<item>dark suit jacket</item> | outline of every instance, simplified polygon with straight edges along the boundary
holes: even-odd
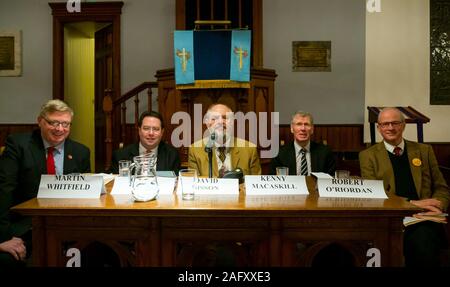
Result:
[[[47,173],[46,166],[46,153],[39,129],[31,133],[10,135],[6,140],[5,149],[0,159],[0,242],[8,240],[13,236],[21,236],[31,228],[31,222],[30,218],[21,216],[16,214],[10,214],[9,209],[13,206],[37,196],[41,175]],[[77,173],[86,173],[90,172],[90,152],[88,147],[66,138],[64,146],[64,161],[63,170],[64,174]]]
[[[449,188],[440,170],[432,148],[430,145],[413,142],[405,140],[407,154],[410,164],[410,168],[416,190],[420,199],[435,198],[442,202],[443,210],[447,209],[450,198]],[[383,180],[385,191],[395,194],[395,180],[394,173],[388,153],[383,142],[381,142],[365,150],[360,152],[359,157],[362,178],[369,179]]]
[[[158,147],[157,163],[156,170],[159,171],[174,171],[177,175],[180,168],[180,159],[178,151],[172,146],[162,141],[161,141]],[[118,174],[118,162],[121,160],[130,160],[132,161],[134,157],[139,155],[139,143],[133,143],[121,149],[115,150],[112,157],[112,164],[111,168],[109,172],[116,174]]]
[[[310,142],[311,164],[311,168],[312,172],[322,172],[330,174],[333,177],[336,169],[334,156],[331,150],[328,146],[318,143],[312,141]],[[270,174],[276,174],[276,167],[289,167],[289,175],[297,175],[297,171],[296,156],[295,151],[294,142],[291,142],[286,145],[280,148],[278,155],[272,159],[270,167]]]

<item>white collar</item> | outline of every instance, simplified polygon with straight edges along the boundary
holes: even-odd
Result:
[[[405,142],[403,138],[399,145],[395,146],[390,144],[385,141],[383,141],[385,147],[387,151],[393,154],[394,154],[394,151],[395,147],[400,147],[404,152]]]

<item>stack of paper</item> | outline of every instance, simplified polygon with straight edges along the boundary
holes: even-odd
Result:
[[[404,226],[408,226],[417,223],[425,221],[433,221],[438,223],[442,223],[446,224],[447,222],[447,218],[445,218],[449,215],[446,213],[442,213],[440,214],[428,215],[424,215],[416,214],[412,217],[405,217],[403,221]]]

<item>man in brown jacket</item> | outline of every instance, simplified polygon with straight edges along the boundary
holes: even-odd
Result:
[[[403,135],[405,127],[405,120],[401,112],[395,108],[385,108],[379,113],[377,128],[383,138],[383,142],[377,144],[361,152],[359,156],[362,178],[383,180],[385,189],[388,193],[408,198],[411,203],[423,209],[422,214],[439,214],[446,210],[450,199],[450,194],[448,186],[439,169],[437,161],[431,146],[404,140]],[[439,266],[439,250],[446,246],[447,241],[443,224],[429,221],[425,221],[406,227],[404,234],[404,253],[406,266]]]

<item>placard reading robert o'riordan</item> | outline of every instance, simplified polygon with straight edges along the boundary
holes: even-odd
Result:
[[[42,175],[39,187],[37,198],[99,198],[101,194],[105,192],[104,187],[103,176],[99,175]]]
[[[318,179],[318,189],[320,197],[338,197],[369,198],[386,199],[387,196],[384,190],[383,181],[381,180],[374,180],[356,179],[350,178],[336,179]]]
[[[288,176],[266,175],[254,176],[256,175],[246,175],[245,178],[246,195],[279,195],[283,194],[284,195],[288,194],[297,195],[307,195],[309,194],[304,176]]]

